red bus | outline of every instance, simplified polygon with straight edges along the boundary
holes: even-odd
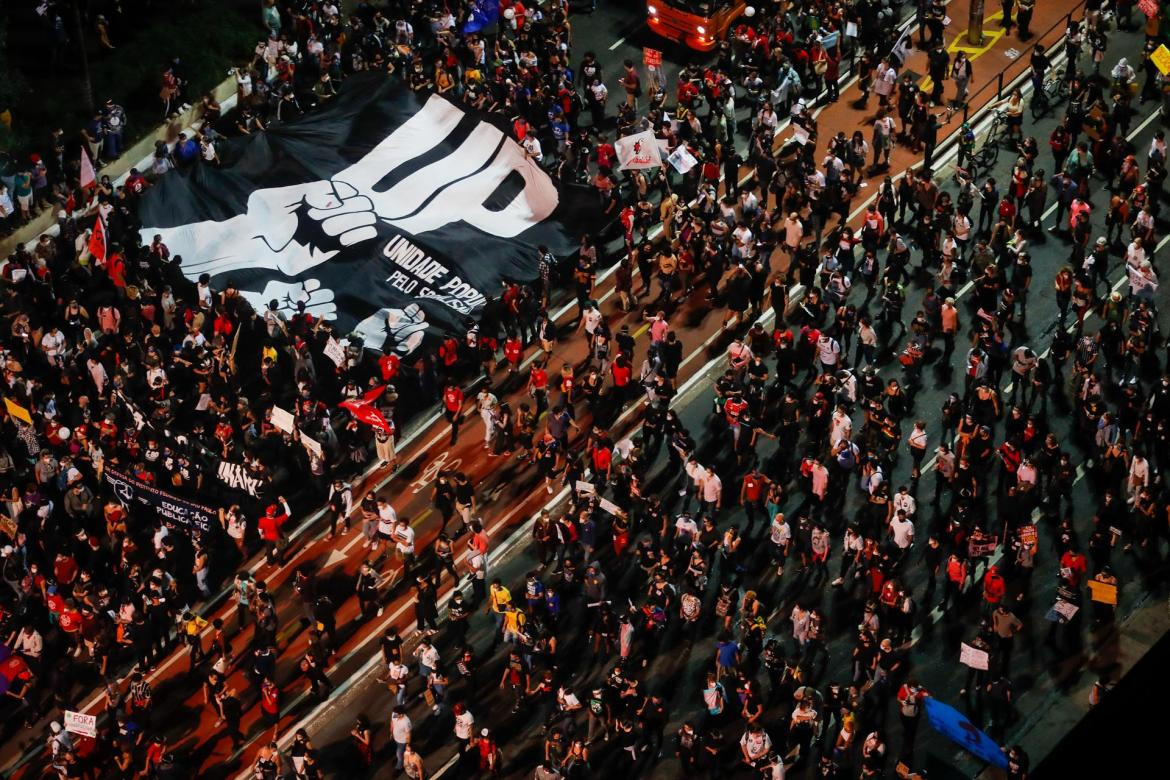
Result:
[[[720,41],[725,39],[729,28],[743,15],[747,5],[746,0],[647,0],[647,19],[650,29],[659,35],[700,51],[709,51],[715,48]]]

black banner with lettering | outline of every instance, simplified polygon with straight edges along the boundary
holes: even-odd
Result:
[[[228,461],[219,461],[215,471],[216,476],[223,485],[230,489],[241,492],[258,501],[264,500],[267,489],[267,481],[256,476],[245,464],[235,463]]]
[[[146,483],[130,475],[106,466],[104,470],[104,478],[120,502],[128,508],[143,507],[148,508],[164,519],[189,531],[207,533],[218,527],[218,513],[213,509],[182,499]]]
[[[599,228],[600,207],[590,188],[558,183],[527,154],[499,117],[478,112],[440,95],[420,96],[385,74],[366,73],[348,78],[340,95],[319,110],[281,126],[218,145],[221,167],[198,163],[166,174],[144,194],[139,209],[144,243],[159,234],[173,256],[182,256],[181,271],[193,281],[206,272],[218,290],[229,281],[261,312],[274,300],[287,317],[302,301],[310,314],[334,321],[341,332],[361,335],[368,347],[409,354],[430,334],[464,330],[464,318],[477,318],[488,298],[500,295],[503,281],[536,281],[540,245],[562,258],[575,252],[581,233]]]

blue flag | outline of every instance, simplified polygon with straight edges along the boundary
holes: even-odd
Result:
[[[475,0],[474,6],[468,19],[464,24],[463,31],[465,35],[476,33],[496,23],[500,17],[499,0]]]
[[[998,744],[977,727],[963,714],[956,709],[930,696],[925,699],[926,714],[930,723],[933,728],[969,752],[986,762],[1002,768],[1008,768],[1008,759]]]

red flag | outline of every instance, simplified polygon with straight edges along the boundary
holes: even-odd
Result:
[[[104,265],[107,257],[107,241],[105,228],[100,214],[96,219],[94,228],[89,239],[88,248],[89,252],[97,264]]]
[[[361,398],[344,401],[338,405],[351,412],[357,420],[389,434],[394,434],[394,426],[374,407],[374,401],[383,394],[386,386],[382,385],[366,392]]]
[[[83,189],[95,188],[97,183],[95,170],[93,165],[84,146],[81,148],[80,171],[80,184]]]

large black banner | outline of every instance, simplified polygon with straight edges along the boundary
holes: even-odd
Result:
[[[160,234],[190,280],[208,272],[219,289],[230,279],[258,311],[276,299],[290,314],[302,300],[310,313],[334,320],[342,332],[358,332],[373,349],[390,342],[403,355],[416,349],[426,335],[449,327],[461,332],[463,317],[476,314],[487,296],[499,295],[503,279],[526,281],[536,279],[539,244],[562,256],[575,251],[581,231],[598,226],[596,200],[587,188],[557,185],[496,122],[497,118],[473,112],[441,96],[420,97],[381,73],[351,76],[341,94],[328,105],[294,122],[217,146],[222,167],[200,163],[182,171],[171,171],[144,195],[139,211],[145,243]]]
[[[130,475],[106,466],[104,470],[104,477],[121,503],[129,509],[136,506],[148,508],[165,519],[189,531],[209,532],[218,526],[218,513],[210,508],[187,501],[158,489]]]

